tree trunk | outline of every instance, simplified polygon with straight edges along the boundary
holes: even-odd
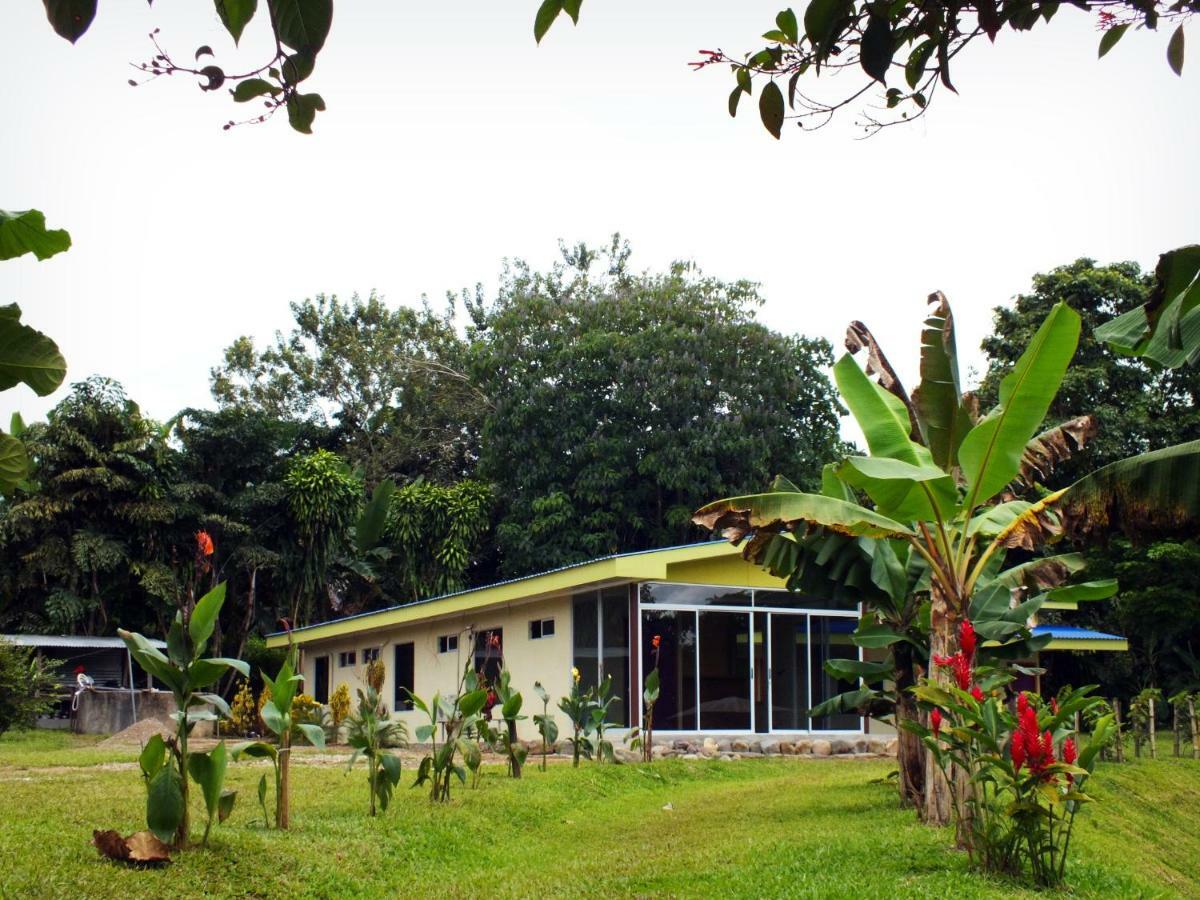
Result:
[[[958,626],[958,612],[950,606],[949,599],[935,578],[931,590],[931,618],[929,679],[943,685],[952,684],[952,675],[932,663],[935,656],[951,656],[959,649]],[[952,821],[952,797],[949,783],[932,754],[926,754],[924,805],[922,811],[922,819],[927,825],[944,826]]]
[[[1197,722],[1194,697],[1188,697],[1188,713],[1192,743],[1192,759],[1200,759],[1200,734],[1197,729]]]
[[[514,719],[507,719],[506,721],[509,744],[509,755],[511,776],[519,780],[522,776],[522,768],[521,763],[511,749],[518,744],[516,725]]]
[[[1153,759],[1157,759],[1156,735],[1156,713],[1155,702],[1153,698],[1148,698],[1148,740],[1150,756]]]
[[[903,721],[919,721],[919,709],[916,699],[909,689],[917,682],[912,651],[908,644],[898,644],[893,649],[896,677],[895,685],[896,703],[895,719],[897,730],[897,760],[899,776],[900,805],[922,810],[924,803],[925,783],[926,749],[919,737],[902,726]]]

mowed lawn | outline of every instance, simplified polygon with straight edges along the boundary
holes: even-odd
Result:
[[[84,738],[17,735],[0,737],[0,897],[371,897],[375,896],[508,897],[601,896],[1001,897],[1046,896],[968,872],[965,856],[950,850],[951,833],[919,826],[912,813],[896,808],[894,788],[878,781],[892,768],[887,761],[772,759],[735,761],[662,761],[650,767],[584,764],[578,771],[559,763],[544,774],[531,766],[520,782],[490,770],[476,790],[460,789],[449,806],[431,807],[423,790],[410,790],[411,770],[391,809],[373,821],[367,815],[365,773],[334,765],[297,764],[293,769],[293,829],[286,833],[265,830],[255,796],[259,764],[232,764],[229,781],[241,794],[231,821],[214,829],[210,847],[184,852],[162,870],[137,870],[102,860],[89,842],[93,828],[115,828],[125,833],[144,827],[142,786],[130,752],[106,753]],[[1102,767],[1094,785],[1099,801],[1081,816],[1069,877],[1073,896],[1200,896],[1200,763],[1167,757]]]

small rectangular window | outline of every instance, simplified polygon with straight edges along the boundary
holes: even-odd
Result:
[[[356,665],[356,651],[345,651],[339,653],[339,667],[342,668],[352,667]]]
[[[362,654],[363,664],[378,660],[380,651],[380,648],[376,647],[362,649]]]
[[[554,619],[532,620],[529,624],[530,639],[534,640],[553,636],[555,632],[555,626]]]
[[[458,634],[438,636],[438,653],[446,653],[457,652],[458,648]]]

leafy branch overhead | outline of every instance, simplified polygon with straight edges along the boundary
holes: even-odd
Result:
[[[1004,28],[1019,32],[1050,22],[1063,4],[1058,0],[897,0],[891,4],[873,0],[811,0],[799,16],[791,7],[778,13],[773,27],[761,35],[768,43],[760,49],[737,57],[718,50],[701,50],[702,59],[690,64],[697,70],[716,64],[729,65],[736,83],[728,99],[728,112],[735,117],[743,95],[752,96],[754,80],[761,80],[758,107],[763,126],[778,139],[786,118],[793,117],[801,128],[812,129],[828,123],[840,109],[858,105],[861,125],[869,133],[922,116],[940,87],[957,93],[952,77],[952,62],[967,45],[984,35],[993,43]],[[1185,48],[1184,22],[1200,10],[1200,0],[1070,0],[1070,5],[1086,12],[1095,12],[1101,34],[1097,55],[1104,57],[1131,27],[1154,31],[1163,23],[1173,26],[1166,50],[1167,63],[1177,76],[1182,74]],[[546,0],[537,11],[534,34],[539,42],[563,10],[577,23],[580,3]],[[805,84],[833,85],[834,94],[818,94],[800,85]],[[825,78],[848,70],[858,80]],[[876,91],[882,91],[882,107],[872,106]]]
[[[223,128],[228,129],[237,124],[262,123],[284,109],[292,128],[303,133],[311,133],[316,113],[325,109],[324,99],[318,93],[302,93],[301,86],[311,76],[332,24],[333,0],[266,0],[266,14],[272,34],[273,51],[261,64],[244,72],[232,73],[216,63],[216,54],[211,46],[203,45],[196,49],[191,60],[179,63],[158,41],[159,29],[149,34],[155,51],[151,59],[135,66],[152,79],[163,76],[189,75],[198,79],[203,91],[216,91],[225,87],[236,103],[258,102],[265,110],[240,122],[228,121]],[[85,34],[96,15],[98,0],[44,0],[48,19],[58,34],[74,44]],[[235,44],[239,45],[244,31],[258,11],[259,0],[214,0],[215,12]],[[136,87],[140,82],[132,78],[129,83]]]

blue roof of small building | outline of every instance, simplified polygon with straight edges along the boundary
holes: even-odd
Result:
[[[1059,625],[1037,625],[1032,630],[1034,636],[1049,635],[1055,639],[1084,640],[1101,640],[1124,641],[1125,637],[1073,626]]]

